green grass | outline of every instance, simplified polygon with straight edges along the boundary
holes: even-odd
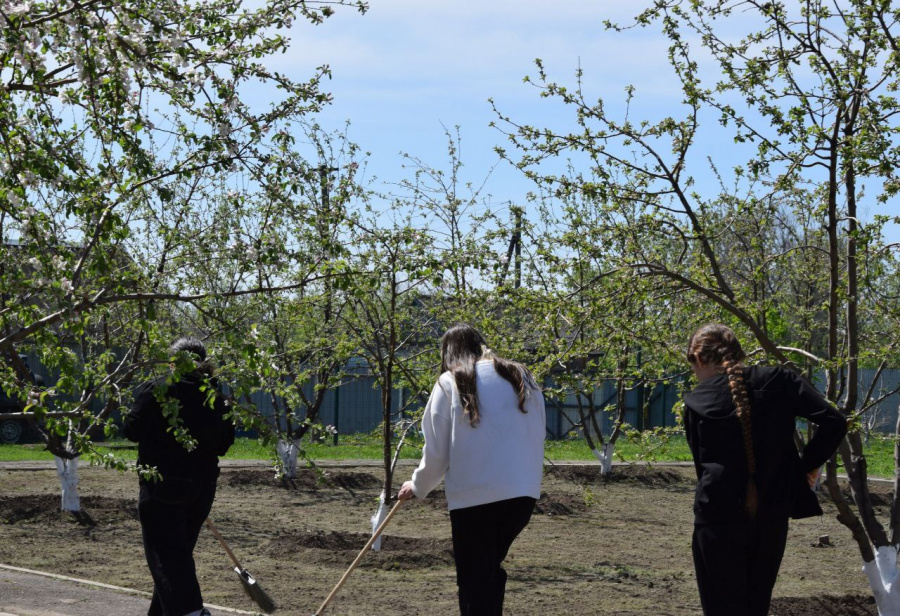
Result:
[[[870,476],[878,477],[893,478],[895,473],[894,466],[894,439],[886,437],[871,437],[865,444],[865,449],[868,472]]]
[[[615,456],[616,461],[691,461],[691,455],[684,437],[672,436],[664,441],[648,433],[641,442],[623,437],[616,443]],[[381,460],[382,454],[380,435],[369,434],[341,435],[338,445],[333,445],[331,440],[313,443],[304,440],[303,447],[312,460]],[[893,439],[886,437],[871,437],[866,444],[866,452],[869,475],[875,477],[894,477]],[[597,461],[583,439],[567,439],[545,442],[545,456],[552,461]],[[52,460],[53,456],[39,444],[0,445],[0,461],[33,461]],[[238,438],[225,459],[262,460],[274,459],[274,447],[263,447],[257,439]],[[109,442],[98,448],[100,453],[112,452],[123,460],[135,460],[137,453],[136,445],[125,440]],[[401,453],[401,458],[416,459],[421,456],[422,440],[416,438],[407,440]]]
[[[691,461],[691,455],[685,439],[680,436],[671,436],[665,441],[652,437],[647,436],[643,442],[632,441],[624,436],[617,440],[614,451],[614,461],[638,461],[642,460],[657,461]],[[585,440],[581,438],[551,441],[545,442],[545,455],[549,460],[556,461],[570,460],[575,461],[596,461],[597,459],[589,448]]]
[[[383,454],[379,436],[365,434],[340,436],[338,445],[333,445],[331,440],[313,443],[304,440],[302,446],[307,453],[313,460],[342,460],[347,459],[380,460]],[[243,460],[267,460],[274,458],[274,445],[267,447],[262,445],[256,438],[238,438],[224,458]],[[53,460],[53,455],[46,451],[42,444],[20,444],[18,445],[0,445],[0,462],[9,461],[32,461]],[[102,454],[111,452],[123,460],[137,460],[137,445],[127,440],[115,440],[102,443],[96,450]],[[422,444],[421,439],[412,439],[405,442],[400,458],[417,459],[421,456]]]
[[[53,455],[44,449],[43,445],[27,444],[16,445],[0,444],[0,461],[30,461],[53,460]]]

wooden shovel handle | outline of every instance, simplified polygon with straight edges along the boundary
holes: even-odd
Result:
[[[241,565],[219,532],[217,528],[210,518],[207,518],[205,522],[208,528],[219,542],[230,558],[238,569],[242,569]]]
[[[399,499],[382,522],[377,528],[348,569],[343,575],[337,584],[315,613],[314,616],[320,615],[333,598],[349,576],[352,571],[356,568],[372,545],[380,535],[393,516],[404,501]]]

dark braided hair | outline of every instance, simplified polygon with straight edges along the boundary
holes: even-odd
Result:
[[[755,516],[758,506],[758,493],[754,477],[756,469],[756,464],[752,430],[751,407],[742,362],[746,356],[734,332],[727,326],[713,323],[702,326],[692,335],[688,345],[687,356],[689,363],[695,364],[699,362],[721,367],[727,377],[730,391],[736,410],[736,415],[741,425],[747,463],[748,479],[745,503],[745,511],[751,517]]]
[[[518,363],[490,354],[482,335],[472,327],[463,323],[453,326],[444,333],[441,342],[441,373],[451,371],[461,399],[464,411],[473,427],[478,424],[480,416],[477,396],[475,364],[481,359],[491,359],[497,374],[509,382],[516,392],[518,399],[518,408],[522,413],[526,413],[524,406],[528,388],[538,389],[534,379],[525,367]]]

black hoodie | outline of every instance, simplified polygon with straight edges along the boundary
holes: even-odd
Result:
[[[216,379],[209,379],[207,388],[205,379],[197,373],[190,373],[174,384],[167,385],[165,376],[143,384],[136,390],[134,405],[124,420],[124,434],[126,438],[138,442],[138,463],[156,467],[163,476],[207,478],[215,478],[218,474],[218,457],[225,454],[236,439],[234,426],[226,417],[228,411],[222,395],[216,390]],[[164,391],[163,398],[174,399],[179,404],[178,416],[191,437],[198,442],[194,451],[188,451],[175,438],[157,396],[157,390]]]
[[[750,396],[752,430],[756,465],[755,480],[759,496],[758,518],[800,518],[821,515],[822,511],[815,494],[808,487],[805,474],[821,466],[833,453],[846,433],[846,418],[828,403],[814,387],[794,372],[781,368],[755,366],[745,369],[745,378]],[[695,523],[741,522],[747,519],[744,510],[748,469],[743,437],[726,376],[721,374],[703,381],[685,397],[684,421],[687,439],[692,452],[698,480],[694,505]],[[794,442],[795,421],[799,416],[818,425],[818,430],[800,454]]]

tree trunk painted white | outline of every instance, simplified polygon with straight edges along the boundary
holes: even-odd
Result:
[[[615,443],[607,441],[602,446],[601,450],[593,449],[593,453],[600,462],[601,472],[601,476],[606,476],[610,474],[612,465]]]
[[[875,559],[863,565],[862,570],[866,575],[875,600],[879,616],[900,616],[900,584],[898,584],[897,549],[892,546],[884,546],[877,549]]]
[[[61,506],[62,511],[78,512],[81,511],[79,495],[78,494],[78,459],[64,459],[57,456],[55,458],[57,473],[61,486],[62,493]]]
[[[289,479],[295,479],[297,471],[297,461],[300,448],[299,441],[292,439],[279,439],[276,445],[276,449],[279,456],[280,465],[279,472],[280,475]]]
[[[371,519],[372,525],[372,534],[378,528],[385,518],[388,512],[388,507],[386,501],[386,495],[383,490],[380,496],[378,508],[375,514]],[[374,551],[380,551],[382,536],[379,536],[372,545],[371,549]]]

